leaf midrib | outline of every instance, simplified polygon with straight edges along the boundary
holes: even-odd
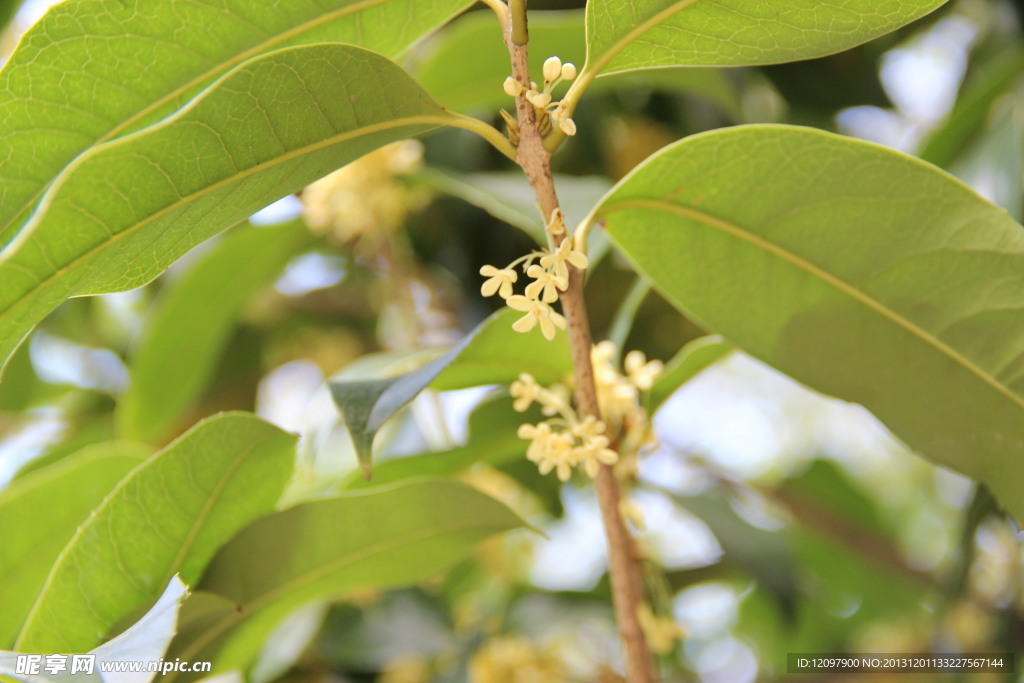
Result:
[[[849,283],[796,254],[734,223],[692,208],[660,199],[638,198],[616,201],[601,207],[596,213],[601,216],[632,208],[643,208],[665,211],[702,223],[746,242],[786,261],[834,288],[887,319],[944,355],[948,357],[1024,411],[1024,398],[1019,397],[989,373],[934,335]]]
[[[699,0],[678,0],[639,24],[617,41],[596,60],[593,67],[588,64],[584,70],[595,75],[600,73],[608,63],[616,57],[627,46],[642,35],[671,16],[695,4]]]
[[[312,20],[298,25],[220,63],[216,67],[208,69],[188,82],[176,88],[142,109],[136,112],[93,142],[89,147],[95,146],[115,138],[123,131],[184,93],[203,82],[214,78],[217,74],[226,72],[248,59],[272,48],[305,31],[313,29],[331,20],[389,1],[387,0],[364,0],[335,11],[321,15]],[[0,228],[0,235],[5,234],[10,227],[15,224],[28,208],[36,204],[53,181],[45,184],[20,206]]]
[[[299,148],[241,171],[205,187],[201,191],[186,195],[119,232],[83,253],[60,268],[54,269],[52,274],[44,278],[17,298],[0,309],[0,322],[4,319],[16,305],[25,301],[52,281],[60,277],[95,254],[115,244],[122,239],[135,233],[140,229],[191,202],[260,172],[277,166],[312,152],[353,138],[407,125],[443,125],[453,123],[449,117],[421,115],[391,120],[339,134]],[[26,241],[35,226],[31,220],[22,231],[22,237],[11,244],[5,252],[0,252],[0,270],[11,261],[11,255],[4,259],[4,254],[12,255],[18,252],[19,243]],[[62,175],[68,178],[73,167],[68,167]],[[37,214],[41,219],[46,216],[45,210]],[[90,157],[80,157],[79,165]]]

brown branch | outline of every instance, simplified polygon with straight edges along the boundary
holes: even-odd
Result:
[[[626,675],[628,683],[652,683],[657,680],[655,665],[638,618],[638,609],[643,599],[642,572],[634,541],[627,529],[620,513],[621,491],[612,469],[602,464],[595,483],[608,545],[610,580],[617,623],[626,656]],[[581,417],[592,416],[600,420],[600,415],[591,360],[592,337],[583,294],[584,273],[570,265],[568,288],[560,297],[568,323],[576,385],[576,404]],[[520,93],[516,102],[520,137],[517,159],[533,189],[544,221],[549,221],[559,205],[550,167],[550,152],[545,148],[537,123],[535,107],[526,99],[525,93]],[[505,27],[505,41],[510,53],[513,77],[527,90],[530,86],[526,41],[525,0],[513,0],[511,16]],[[567,237],[563,234],[555,238],[558,243]]]

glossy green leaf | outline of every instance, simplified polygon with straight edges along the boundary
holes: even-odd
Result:
[[[310,231],[298,220],[280,225],[264,227],[243,226],[231,232],[189,267],[188,271],[169,283],[149,310],[140,339],[131,357],[131,382],[128,389],[119,399],[117,417],[119,431],[123,437],[150,442],[162,442],[205,388],[243,308],[256,293],[273,282],[293,256],[313,241]]]
[[[734,66],[781,63],[814,58],[843,51],[894,30],[927,14],[943,4],[947,0],[906,0],[899,2],[872,0],[837,0],[825,3],[817,0],[724,0],[714,3],[695,0],[598,0],[587,3],[586,29],[588,49],[586,71],[593,74],[672,66]]]
[[[388,57],[397,57],[419,38],[471,4],[464,0],[294,0],[252,3],[245,0],[195,0],[188,3],[91,0],[78,0],[58,4],[28,32],[0,74],[0,115],[4,130],[0,138],[0,245],[7,242],[63,166],[89,147],[118,137],[168,115],[221,75],[249,59],[280,48],[326,41],[359,45]]]
[[[90,446],[54,465],[18,479],[0,494],[0,526],[3,530],[3,541],[0,545],[0,642],[0,648],[11,648],[53,564],[78,527],[121,479],[152,453],[151,449],[143,445],[126,442],[110,442]]]
[[[234,603],[235,609],[222,613],[221,619],[199,619],[199,632],[183,633],[191,646],[174,654],[182,659],[215,661],[220,670],[238,667],[244,655],[251,655],[252,630],[259,630],[261,635],[289,611],[315,599],[335,597],[359,588],[388,588],[425,580],[459,561],[487,536],[523,526],[523,522],[506,506],[466,485],[448,480],[419,480],[299,505],[256,522],[242,532],[217,554],[198,588],[221,595]],[[217,653],[225,635],[238,627],[249,630],[249,637],[239,639],[241,651]],[[274,558],[273,562],[254,562],[252,558]]]
[[[439,101],[455,111],[504,108],[509,111],[514,110],[514,100],[504,93],[501,84],[510,72],[509,55],[502,39],[500,27],[491,14],[480,12],[461,17],[436,35],[424,48],[428,56],[412,67],[416,80]],[[654,88],[690,94],[707,99],[732,115],[738,112],[738,98],[726,74],[718,69],[692,69],[650,72],[642,74],[624,74],[598,80],[591,88],[596,91],[635,87]],[[531,11],[529,18],[529,60],[532,73],[540,73],[545,59],[553,55],[582,67],[586,52],[585,20],[583,10],[553,12]]]
[[[697,135],[670,146],[641,165],[610,193],[594,213],[606,221],[612,238],[667,299],[695,321],[811,388],[866,406],[912,448],[935,461],[987,483],[1010,510],[1024,514],[1024,324],[1024,231],[1004,213],[940,170],[889,149],[811,129],[782,126],[747,126]]]
[[[0,253],[0,357],[5,361],[30,329],[67,297],[126,290],[148,282],[189,249],[273,201],[381,145],[416,134],[452,120],[399,67],[374,53],[347,45],[319,44],[285,49],[250,60],[228,74],[174,116],[139,132],[91,149],[69,165],[47,193],[42,205],[11,245]]]
[[[54,565],[17,641],[18,650],[42,652],[85,651],[92,647],[122,618],[157,598],[175,573],[192,586],[218,548],[242,527],[273,509],[291,473],[296,438],[249,414],[229,413],[205,420],[145,463],[120,483],[77,532]]]
[[[648,408],[653,413],[679,388],[732,351],[734,346],[715,334],[706,337],[698,338],[687,344],[666,364],[663,371],[651,388]]]

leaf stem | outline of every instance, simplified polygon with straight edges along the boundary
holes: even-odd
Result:
[[[516,149],[505,135],[492,126],[478,119],[453,112],[449,112],[454,118],[446,123],[448,125],[461,128],[477,133],[504,155],[515,162],[517,154]]]
[[[626,674],[628,683],[654,683],[657,679],[656,669],[638,616],[642,598],[642,573],[634,542],[620,514],[621,491],[612,469],[602,464],[595,482],[608,545],[610,579],[618,629],[626,653]],[[601,419],[591,359],[592,338],[583,290],[584,272],[570,265],[568,287],[560,297],[567,318],[576,384],[576,404],[580,419],[590,416]],[[537,124],[535,108],[521,92],[516,101],[520,139],[516,159],[533,188],[545,224],[560,206],[550,168],[550,151],[546,148]],[[524,84],[531,83],[527,64],[525,0],[518,0],[522,5],[521,23],[517,22],[516,0],[512,0],[512,20],[506,25],[505,41],[510,53],[513,78]],[[559,243],[569,237],[563,233],[555,240]]]
[[[493,10],[497,16],[500,22],[502,27],[504,27],[508,20],[508,6],[501,0],[478,0],[483,4]]]

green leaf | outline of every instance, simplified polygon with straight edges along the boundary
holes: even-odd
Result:
[[[280,225],[265,227],[242,226],[227,235],[177,279],[170,281],[148,312],[141,337],[131,357],[131,383],[118,402],[117,425],[122,437],[151,442],[162,441],[204,390],[243,308],[256,293],[273,282],[296,252],[312,243],[312,235],[300,220]]]
[[[328,383],[333,400],[341,413],[353,443],[364,477],[370,479],[372,472],[373,441],[377,433],[385,423],[429,385],[460,352],[472,338],[472,333],[462,341],[431,361],[412,371],[383,379],[335,380]]]
[[[511,330],[514,319],[523,314],[505,308],[487,319],[457,344],[416,370],[387,378],[334,380],[328,383],[331,393],[345,420],[365,477],[369,478],[372,471],[372,450],[374,438],[383,424],[427,387],[442,391],[492,384],[510,384],[522,372],[531,372],[542,384],[558,381],[572,369],[567,335],[561,334],[551,342],[543,338],[538,329],[526,335]]]
[[[435,188],[483,209],[493,216],[527,233],[540,245],[548,245],[544,226],[539,214],[534,193],[522,172],[500,172],[460,174],[429,169],[420,175]],[[590,208],[610,189],[611,184],[606,178],[599,176],[577,176],[555,175],[554,179],[562,200],[561,206],[568,226],[574,226],[585,217]],[[596,238],[601,233],[592,233],[590,240],[591,255],[597,249]]]
[[[722,0],[718,2],[691,0],[602,0],[588,2],[586,19],[587,57],[586,72],[593,74],[672,66],[736,66],[781,63],[814,58],[843,51],[894,30],[927,14],[943,4],[946,0],[910,0],[882,3],[877,0],[837,0],[826,3],[815,0]]]
[[[1024,47],[1015,45],[988,64],[978,76],[977,80],[959,96],[953,110],[943,125],[931,134],[919,155],[925,161],[947,168],[959,156],[970,141],[983,129],[993,104],[1019,81],[1024,67]]]
[[[0,383],[0,412],[20,412],[31,406],[42,384],[35,371],[30,356],[29,345],[25,344],[12,356]]]
[[[61,174],[26,227],[0,255],[0,358],[6,360],[30,329],[67,297],[127,290],[146,283],[191,248],[271,202],[386,143],[411,136],[452,120],[397,66],[375,53],[347,45],[322,44],[285,49],[248,61],[218,81],[171,118],[133,134],[96,147],[78,157]]]
[[[1021,129],[1024,124],[1024,92],[1002,99],[1003,111],[990,117],[988,129],[982,132],[977,140],[948,170],[971,185],[985,184],[987,197],[994,203],[1006,209],[1011,218],[1020,222],[1024,205],[1024,136]]]
[[[221,613],[221,619],[201,618],[197,631],[182,633],[190,646],[172,654],[183,659],[215,661],[215,670],[236,668],[252,655],[252,644],[288,612],[312,600],[337,597],[354,589],[395,587],[420,582],[455,564],[487,536],[523,526],[523,522],[504,505],[466,485],[449,480],[420,480],[303,504],[265,518],[249,526],[221,550],[211,564],[198,588],[223,596],[234,603],[235,609]],[[217,653],[227,634],[240,626],[249,631],[242,638],[236,629],[233,641],[241,644],[233,651]],[[254,562],[252,558],[274,558],[273,562]]]
[[[46,662],[42,660],[40,675],[17,674],[18,652],[0,652],[0,677],[6,675],[27,683],[46,683],[50,681],[68,681],[73,683],[110,681],[113,677],[102,675],[103,667],[112,663],[129,661],[154,662],[161,661],[175,633],[179,610],[188,593],[187,588],[176,575],[153,606],[141,619],[115,638],[91,651],[94,656],[92,674],[81,671],[72,672],[74,665],[73,657],[64,659],[65,670],[51,675],[45,668]],[[130,680],[151,681],[156,677],[156,672],[148,672],[148,676],[137,675]]]
[[[285,47],[328,41],[355,44],[393,58],[405,51],[412,43],[471,4],[465,0],[292,0],[282,3],[253,3],[242,0],[197,0],[185,3],[109,2],[105,0],[80,0],[58,4],[28,32],[0,74],[0,116],[6,134],[0,138],[0,245],[7,242],[63,166],[91,146],[116,138],[162,118],[189,100],[202,88],[248,59]]]
[[[530,373],[543,385],[563,381],[572,371],[571,353],[567,334],[559,332],[554,340],[547,341],[537,328],[525,334],[514,331],[511,326],[523,314],[506,307],[498,311],[480,325],[458,356],[431,384],[431,388],[439,391],[461,389],[476,386],[495,384],[506,387],[522,373]]]
[[[0,528],[4,529],[0,555],[0,648],[11,647],[47,577],[51,566],[80,525],[124,476],[151,454],[152,450],[144,445],[125,442],[110,442],[90,446],[52,466],[18,479],[0,494]]]
[[[509,56],[501,35],[501,28],[490,13],[479,12],[461,17],[436,35],[424,48],[428,55],[412,68],[417,81],[439,101],[454,111],[504,108],[513,112],[515,103],[502,89],[501,84],[510,72]],[[631,74],[599,79],[592,87],[593,91],[632,87],[656,88],[704,97],[732,115],[739,111],[736,93],[727,75],[719,69],[691,69]],[[550,12],[536,11],[529,15],[529,60],[532,73],[541,73],[544,59],[557,55],[564,61],[582,65],[586,52],[584,10]]]
[[[21,5],[21,0],[0,0],[0,31],[5,31]]]
[[[695,321],[811,388],[866,406],[912,448],[935,461],[988,484],[1009,509],[1024,514],[1024,347],[1024,230],[953,177],[917,160],[885,148],[815,130],[783,126],[747,126],[697,135],[674,144],[643,163],[608,195],[595,213],[607,222],[612,239],[671,302]]]
[[[526,444],[517,435],[517,427],[527,419],[513,409],[511,399],[506,395],[485,402],[473,411],[469,419],[469,435],[466,445],[446,450],[399,457],[386,460],[375,465],[372,482],[353,474],[340,485],[342,490],[353,490],[379,486],[417,477],[437,477],[453,475],[478,462],[486,462],[493,465],[500,464],[524,457]]]
[[[756,527],[739,515],[719,488],[696,496],[676,499],[683,507],[694,514],[710,528],[721,546],[727,560],[757,580],[760,585],[776,602],[783,614],[792,616],[797,590],[797,568],[793,548],[793,540],[787,532],[771,531]]]
[[[53,567],[19,637],[16,648],[23,651],[50,652],[81,652],[94,646],[122,617],[156,599],[175,573],[192,586],[219,547],[245,525],[273,509],[291,473],[296,438],[251,415],[236,412],[204,420],[123,480],[78,530]]]
[[[188,588],[178,576],[174,575],[154,605],[135,623],[118,636],[91,651],[96,655],[97,669],[104,663],[129,661],[133,659],[150,662],[162,660],[176,632],[177,622],[182,603],[188,595]]]
[[[651,388],[648,408],[653,413],[679,388],[733,350],[733,345],[715,334],[696,339],[687,344],[666,364],[664,369]]]

